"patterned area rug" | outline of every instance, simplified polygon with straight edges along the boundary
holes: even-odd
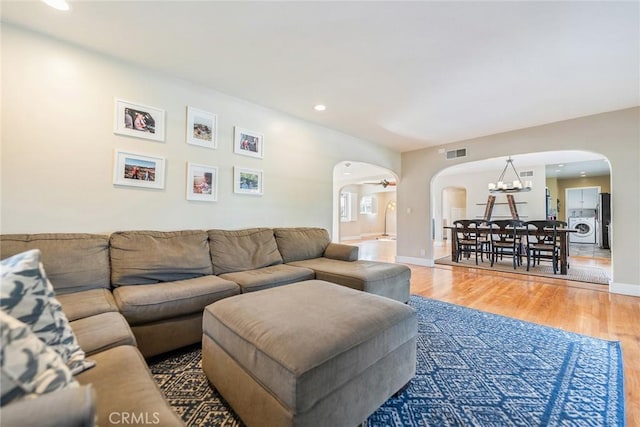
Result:
[[[411,296],[410,305],[417,310],[419,326],[416,375],[407,388],[395,398],[391,398],[366,421],[368,426],[619,426],[625,424],[622,356],[620,343],[601,340],[417,296]],[[200,348],[196,346],[150,359],[150,369],[172,406],[190,426],[242,426],[241,422],[226,403],[208,383],[200,364]]]
[[[523,261],[523,265],[514,270],[511,258],[505,258],[496,262],[492,268],[490,261],[485,260],[484,262],[479,261],[478,265],[475,264],[475,257],[468,259],[464,258],[458,263],[451,261],[451,256],[450,255],[435,260],[435,264],[482,269],[518,274],[524,274],[543,277],[591,283],[597,284],[608,285],[610,279],[606,272],[599,268],[594,268],[579,266],[570,266],[567,275],[561,275],[559,272],[554,275],[551,263],[547,262],[530,268],[530,271],[526,271],[526,257]]]

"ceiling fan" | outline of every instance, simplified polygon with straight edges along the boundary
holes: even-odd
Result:
[[[362,184],[375,185],[381,185],[384,187],[382,188],[387,188],[389,186],[396,186],[396,182],[390,181],[389,181],[386,179],[382,179],[382,180],[375,182],[366,182]]]

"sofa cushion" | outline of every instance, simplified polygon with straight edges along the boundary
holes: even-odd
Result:
[[[83,318],[70,322],[71,329],[72,328],[80,346],[87,355],[92,355],[98,352],[121,345],[136,345],[136,341],[132,331],[125,318],[118,312],[107,312],[88,317]]]
[[[207,233],[201,229],[169,232],[149,231],[129,231],[113,233],[110,237],[111,278],[112,286],[147,284],[188,279],[213,274],[209,252]]]
[[[0,258],[5,258],[32,249],[39,249],[41,253],[41,260],[57,295],[91,289],[100,288],[110,289],[110,277],[108,236],[104,235],[76,233],[51,233],[49,234],[8,234],[0,236]]]
[[[78,387],[70,387],[58,390],[54,393],[42,394],[36,399],[22,399],[2,408],[2,422],[4,426],[27,426],[50,427],[60,426],[71,427],[86,427],[95,426],[96,416],[95,400],[96,401],[95,391],[91,385],[83,385]]]
[[[146,424],[164,426],[183,426],[184,422],[180,418],[171,408],[150,373],[145,361],[139,351],[134,347],[125,345],[106,350],[93,356],[97,362],[96,368],[82,373],[76,377],[80,384],[92,384],[96,391],[98,415],[98,425]],[[137,417],[137,422],[131,422],[133,416]]]
[[[130,325],[136,325],[194,313],[202,312],[205,306],[218,300],[229,296],[239,294],[240,290],[237,284],[214,275],[210,275],[191,279],[150,285],[120,286],[114,290],[114,296],[116,303]]]
[[[278,248],[282,256],[284,262],[287,263],[300,260],[311,259],[323,256],[325,250],[331,241],[328,231],[321,228],[312,228],[300,227],[298,228],[275,228],[274,233]]]
[[[60,356],[37,337],[26,324],[1,311],[0,312],[0,331],[2,346],[2,356],[0,360],[0,405],[4,405],[14,400],[50,392],[68,387],[78,386],[69,369]]]
[[[345,262],[326,258],[318,258],[314,259],[294,262],[291,265],[313,269],[318,280],[323,280],[366,292],[383,296],[402,302],[408,302],[410,295],[410,286],[411,270],[407,266],[400,264],[370,261]]]
[[[117,312],[118,308],[110,290],[104,289],[94,289],[91,290],[66,294],[57,296],[57,297],[68,320],[71,321],[108,312]]]
[[[240,287],[242,293],[250,292],[312,279],[316,278],[313,270],[305,268],[286,265],[277,265],[259,269],[223,274],[219,277],[236,282]]]
[[[85,354],[80,347],[59,302],[55,297],[54,290],[45,273],[40,262],[40,252],[37,248],[13,256],[1,261],[0,307],[6,313],[27,324],[40,339],[58,353],[74,375],[95,365],[92,361],[85,359]]]
[[[272,229],[266,228],[253,228],[242,230],[208,230],[210,251],[214,274],[219,275],[225,273],[244,271],[270,266],[283,263],[281,258]]]

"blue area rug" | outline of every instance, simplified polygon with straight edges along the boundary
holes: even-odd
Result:
[[[371,426],[625,426],[622,354],[619,342],[606,341],[411,295],[410,305],[417,310],[419,330],[417,356],[417,374],[406,389],[396,397],[392,397],[366,421]],[[241,422],[216,391],[211,389],[200,368],[200,347],[192,347],[151,359],[150,369],[172,406],[190,426],[242,426]]]

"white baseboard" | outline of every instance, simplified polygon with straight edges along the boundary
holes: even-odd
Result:
[[[340,241],[361,240],[366,238],[375,237],[379,237],[383,235],[383,234],[379,232],[377,233],[365,233],[355,236],[342,236],[340,237]],[[396,235],[395,234],[389,233],[386,237],[390,238],[394,237],[395,239]]]
[[[378,232],[376,233],[365,233],[361,234],[361,238],[370,237],[379,236],[383,233]]]
[[[406,264],[411,264],[423,266],[428,267],[434,267],[434,260],[432,259],[420,258],[414,257],[396,256],[396,262]]]
[[[612,282],[609,287],[610,293],[620,294],[632,296],[640,297],[640,285],[634,284],[628,284]]]

